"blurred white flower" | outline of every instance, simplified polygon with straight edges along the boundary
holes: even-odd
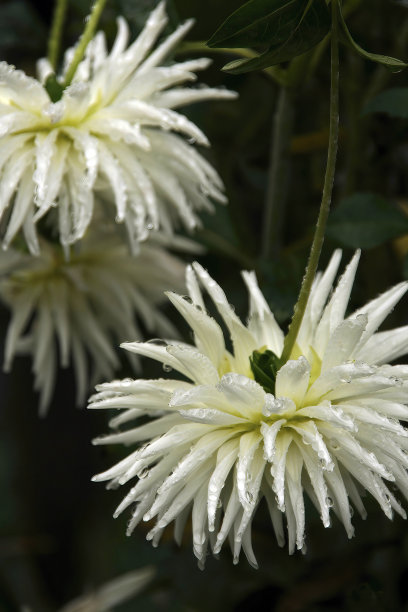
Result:
[[[99,587],[92,592],[70,602],[61,608],[59,612],[108,612],[118,605],[129,600],[138,594],[151,580],[154,572],[152,568],[142,568],[144,569],[129,572],[118,577]]]
[[[93,216],[95,192],[107,194],[116,207],[116,221],[125,223],[132,241],[143,239],[149,230],[161,228],[169,234],[180,219],[189,230],[198,224],[197,210],[212,210],[211,200],[225,201],[222,182],[214,169],[192,146],[193,141],[208,146],[206,136],[188,118],[172,109],[198,101],[236,97],[233,92],[205,87],[196,89],[183,87],[183,83],[197,79],[194,72],[206,68],[211,61],[198,59],[161,66],[193,24],[191,20],[180,26],[152,51],[167,22],[164,3],[160,3],[152,13],[139,37],[127,48],[129,32],[124,18],[118,18],[118,33],[111,51],[107,53],[105,35],[100,31],[91,42],[70,86],[65,89],[60,100],[53,104],[43,84],[52,71],[46,59],[38,63],[40,81],[30,77],[4,62],[0,63],[0,214],[3,228],[3,247],[7,247],[21,227],[31,253],[38,253],[35,223],[52,208],[57,208],[60,240],[64,246],[81,239]],[[75,50],[69,49],[65,57],[65,73]]]
[[[121,346],[134,353],[152,357],[190,380],[127,380],[101,384],[91,402],[91,408],[117,408],[125,410],[110,422],[115,428],[147,414],[156,418],[147,423],[97,439],[95,444],[126,443],[146,443],[113,467],[93,479],[122,485],[138,475],[138,481],[116,510],[115,517],[130,505],[136,503],[128,528],[129,534],[140,520],[158,519],[147,537],[157,544],[165,527],[175,519],[175,538],[180,541],[187,516],[192,513],[193,546],[201,566],[204,562],[208,543],[217,554],[229,534],[236,563],[242,547],[250,563],[257,566],[251,543],[251,523],[258,504],[265,498],[279,545],[284,545],[283,516],[287,524],[289,551],[305,548],[304,490],[321,515],[325,528],[330,525],[330,508],[342,522],[349,537],[353,535],[351,502],[362,516],[366,516],[361,496],[366,489],[377,501],[390,519],[394,510],[405,517],[405,512],[385,481],[395,484],[408,497],[408,431],[399,422],[408,419],[408,365],[386,365],[408,350],[408,326],[378,333],[377,329],[407,289],[407,282],[396,286],[344,319],[360,253],[356,254],[329,298],[342,253],[336,251],[326,271],[316,277],[294,352],[285,364],[279,364],[284,338],[251,272],[242,273],[250,294],[250,315],[246,326],[239,320],[222,290],[198,263],[186,272],[190,299],[171,293],[168,297],[193,330],[195,346],[173,342],[127,343]],[[227,349],[222,328],[205,310],[200,284],[206,289],[231,336],[232,350]]]
[[[114,347],[123,340],[141,336],[138,321],[149,331],[173,337],[176,332],[170,322],[158,308],[164,299],[163,291],[170,287],[183,290],[185,266],[181,260],[168,252],[159,242],[150,240],[142,245],[138,256],[133,257],[116,236],[106,236],[99,234],[81,244],[69,261],[65,260],[61,248],[45,242],[41,244],[41,255],[36,258],[10,250],[2,256],[0,267],[0,297],[9,307],[12,314],[6,337],[4,367],[7,372],[11,369],[12,361],[17,354],[28,354],[32,356],[36,390],[40,392],[40,413],[45,413],[51,400],[58,366],[67,367],[72,363],[76,379],[78,404],[83,403],[92,384],[111,376],[120,364]]]

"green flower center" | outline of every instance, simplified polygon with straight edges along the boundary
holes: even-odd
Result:
[[[256,382],[260,384],[267,393],[275,394],[275,385],[277,373],[283,364],[280,357],[279,357],[272,351],[268,349],[264,350],[255,350],[250,357],[250,366]]]

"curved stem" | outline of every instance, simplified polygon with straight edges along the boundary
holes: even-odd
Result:
[[[297,335],[303,318],[316,272],[324,239],[325,229],[330,207],[333,187],[338,144],[339,102],[339,64],[338,41],[338,5],[337,0],[332,0],[331,60],[330,120],[328,154],[321,205],[309,258],[298,299],[288,333],[285,338],[281,361],[285,362],[289,359],[296,342]]]
[[[54,11],[52,24],[48,44],[48,59],[54,71],[56,71],[58,64],[61,44],[62,30],[67,8],[67,0],[57,0]]]
[[[70,65],[67,71],[63,85],[64,88],[70,84],[75,74],[76,70],[84,55],[87,46],[92,39],[94,35],[98,22],[107,0],[96,0],[93,6],[84,31],[76,48],[74,56]]]
[[[291,138],[293,121],[293,111],[292,94],[287,87],[281,87],[273,120],[273,136],[271,142],[270,160],[268,174],[268,182],[264,214],[263,223],[262,246],[262,255],[265,259],[269,259],[271,255],[276,255],[279,250],[286,196],[288,161],[288,152]]]

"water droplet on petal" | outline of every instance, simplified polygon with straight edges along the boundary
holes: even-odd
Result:
[[[142,469],[137,475],[140,478],[138,479],[143,479],[147,477],[149,474],[150,470],[146,467]]]
[[[332,498],[331,497],[327,497],[326,500],[326,504],[329,508],[333,507],[334,503]]]
[[[165,347],[169,345],[168,344],[165,340],[158,338],[154,338],[147,341],[147,344],[151,344],[157,346],[161,346]]]
[[[121,381],[121,386],[126,387],[131,385],[134,381],[130,378],[126,378]]]
[[[340,446],[337,439],[333,438],[330,441],[331,447],[333,451],[336,451],[340,449]]]
[[[254,497],[252,493],[248,491],[247,491],[245,495],[246,501],[251,504],[254,502]]]

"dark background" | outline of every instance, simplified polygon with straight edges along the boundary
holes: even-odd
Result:
[[[209,557],[204,573],[197,569],[188,526],[181,550],[174,543],[169,529],[157,550],[145,541],[146,526],[142,525],[130,539],[125,536],[126,514],[115,521],[110,517],[125,491],[105,491],[104,485],[89,482],[92,475],[107,468],[128,453],[123,447],[92,447],[90,440],[106,430],[106,415],[74,408],[74,381],[70,371],[62,371],[48,416],[41,420],[37,414],[37,396],[33,393],[30,360],[16,359],[12,373],[0,378],[0,612],[19,610],[26,604],[33,612],[47,612],[123,572],[153,564],[157,571],[155,579],[139,598],[117,610],[176,611],[311,611],[408,610],[408,524],[398,517],[391,523],[371,499],[367,499],[368,520],[354,519],[356,537],[350,542],[335,517],[331,529],[324,529],[315,510],[307,505],[307,555],[290,555],[277,547],[265,508],[261,505],[254,523],[254,547],[261,569],[253,571],[244,558],[234,567],[227,545],[218,559]],[[246,295],[238,272],[243,268],[256,268],[263,289],[283,326],[288,322],[302,276],[320,200],[327,144],[329,60],[326,50],[313,76],[299,87],[294,97],[294,124],[286,205],[279,247],[268,261],[260,257],[260,236],[267,183],[272,120],[278,92],[276,84],[263,73],[230,77],[219,70],[232,57],[215,54],[213,67],[200,77],[200,81],[237,90],[241,94],[237,102],[212,102],[199,104],[185,111],[208,135],[213,148],[205,153],[224,178],[230,203],[227,208],[219,206],[215,216],[206,215],[197,239],[209,249],[200,260],[224,288],[239,314],[246,317]],[[341,48],[341,94],[340,153],[335,188],[333,225],[323,250],[322,267],[335,247],[344,246],[346,262],[357,245],[365,246],[351,305],[360,305],[408,275],[408,119],[383,113],[361,114],[368,102],[383,89],[408,86],[408,73],[393,74]],[[37,58],[46,54],[47,34],[53,3],[14,0],[0,3],[0,57],[33,75]],[[408,60],[408,10],[401,1],[372,0],[357,3],[347,22],[355,37],[364,47]],[[242,3],[237,0],[176,0],[168,5],[172,25],[192,15],[198,22],[187,38],[205,41],[228,14]],[[124,13],[136,35],[155,1],[149,0],[110,0],[100,22],[111,42],[115,34],[115,15]],[[75,42],[83,27],[89,3],[71,0],[65,33],[64,47]],[[358,193],[380,195],[382,204],[367,211],[371,196],[363,196],[353,208],[353,221],[345,199]],[[386,324],[394,326],[408,323],[407,301],[399,305]],[[3,341],[9,313],[0,310],[0,328]],[[147,362],[143,374],[148,377],[156,372]],[[395,217],[391,229],[385,220]],[[132,375],[125,367],[119,375]]]

